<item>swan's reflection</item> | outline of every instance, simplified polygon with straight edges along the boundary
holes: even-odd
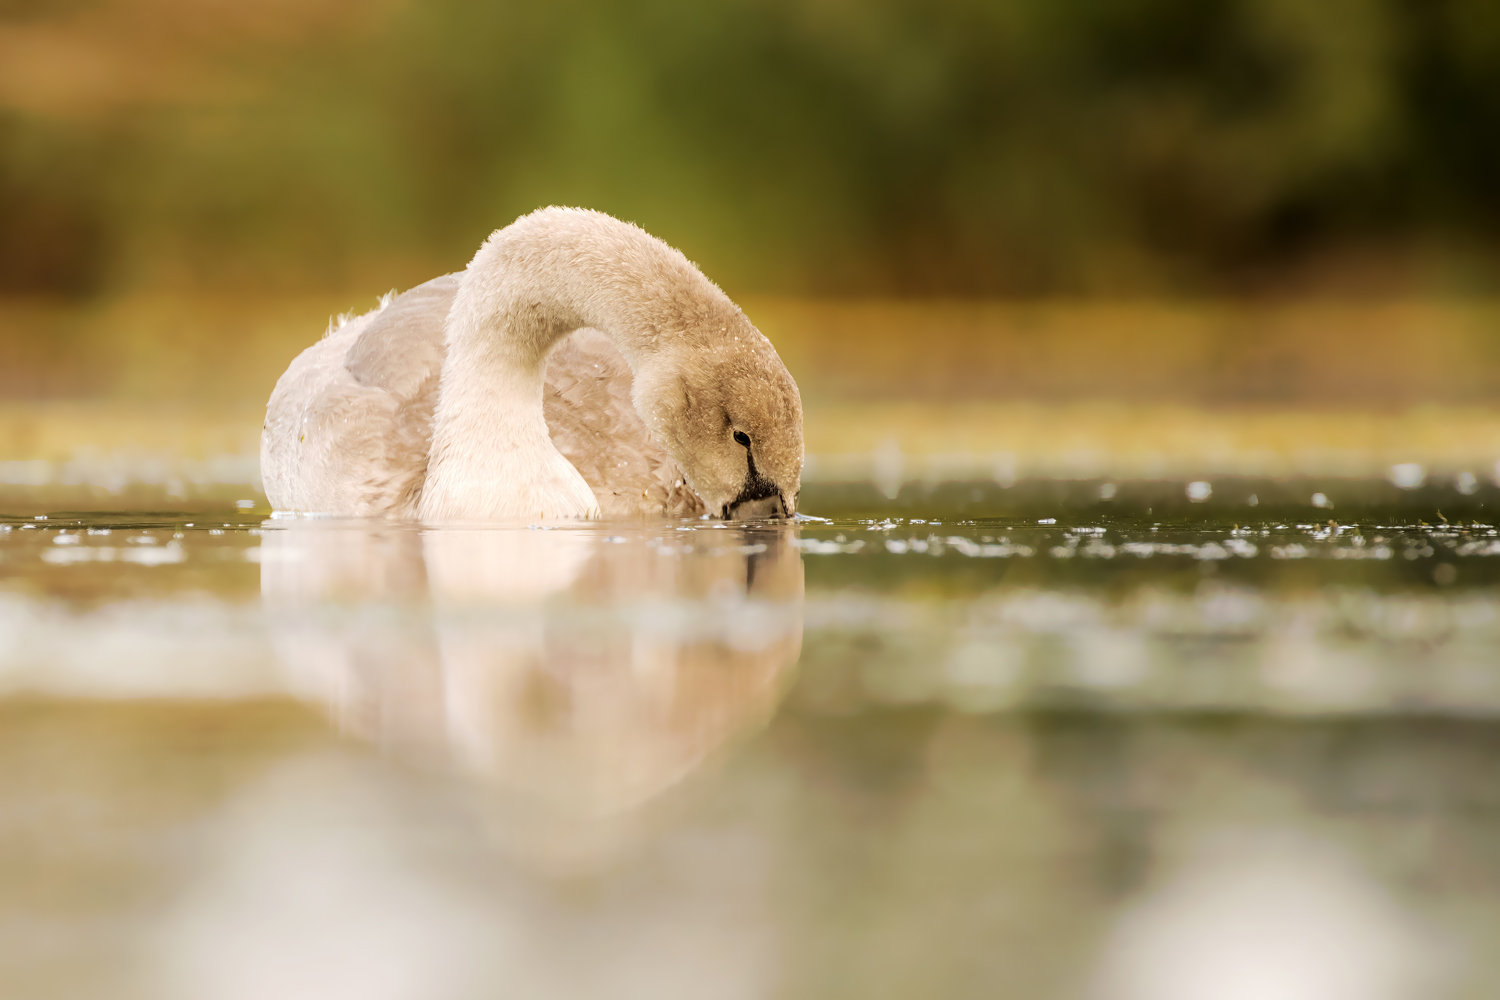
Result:
[[[297,695],[323,704],[342,729],[389,746],[438,752],[473,774],[578,814],[605,815],[635,806],[679,781],[715,748],[768,720],[801,649],[802,566],[791,527],[431,529],[344,522],[293,521],[269,523],[262,542],[262,591],[280,658]]]

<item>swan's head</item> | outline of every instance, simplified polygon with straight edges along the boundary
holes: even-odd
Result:
[[[689,486],[700,496],[711,516],[737,520],[791,516],[796,512],[804,454],[800,395],[796,384],[769,342],[745,320],[712,337],[692,338],[635,376],[636,407],[681,469]]]

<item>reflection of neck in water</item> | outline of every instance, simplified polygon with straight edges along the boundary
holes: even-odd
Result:
[[[640,804],[680,781],[714,749],[767,721],[801,650],[802,567],[790,528],[642,531],[611,538],[597,529],[422,531],[384,525],[296,522],[263,536],[262,589],[279,655],[298,695],[323,703],[340,728],[388,746],[437,752],[491,784],[579,817],[610,815]]]

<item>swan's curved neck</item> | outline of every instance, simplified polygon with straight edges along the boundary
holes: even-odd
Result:
[[[491,235],[467,268],[447,320],[446,347],[427,475],[417,513],[424,520],[580,517],[598,516],[598,504],[583,477],[553,446],[542,411],[547,354],[558,341],[580,327],[595,327],[611,338],[638,377],[680,339],[688,321],[722,309],[739,310],[679,254],[637,228],[598,213],[545,209]]]

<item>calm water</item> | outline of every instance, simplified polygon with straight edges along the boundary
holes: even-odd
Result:
[[[1500,534],[1486,514],[1500,499],[1489,483],[1399,491],[1385,483],[1215,483],[1211,485],[1036,483],[906,488],[893,500],[866,486],[811,489],[803,506],[827,518],[785,527],[685,523],[434,530],[269,516],[263,505],[203,501],[164,511],[70,512],[41,494],[13,495],[0,504],[0,979],[5,996],[143,998],[1004,997],[1103,1000],[1389,1000],[1500,996]]]

